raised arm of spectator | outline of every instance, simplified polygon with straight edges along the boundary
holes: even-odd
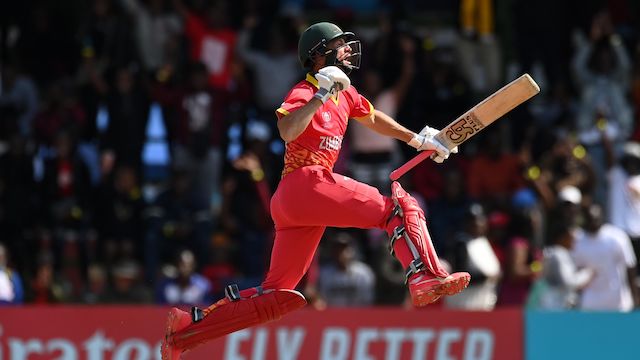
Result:
[[[632,68],[632,64],[627,50],[624,45],[620,36],[616,34],[612,34],[609,38],[610,43],[615,57],[615,62],[617,65],[615,68],[613,75],[615,80],[622,84],[623,84],[625,90],[629,89]]]
[[[401,103],[406,94],[415,74],[415,44],[414,39],[409,36],[404,36],[400,38],[400,46],[402,50],[402,56],[403,58],[400,75],[393,86],[393,92],[395,97],[396,103]]]
[[[589,82],[595,76],[589,68],[588,62],[593,50],[593,44],[581,33],[576,36],[575,44],[576,46],[576,51],[572,60],[572,66],[574,74],[579,85],[582,86]]]
[[[236,47],[236,51],[239,56],[243,61],[249,65],[251,65],[257,62],[258,53],[250,48],[251,31],[255,28],[256,22],[256,18],[253,16],[247,16],[244,21],[244,25],[242,29],[239,33],[237,39]]]

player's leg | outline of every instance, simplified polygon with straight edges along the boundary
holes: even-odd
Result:
[[[163,360],[171,360],[178,359],[181,352],[208,341],[248,327],[279,319],[284,315],[306,305],[306,301],[302,295],[293,289],[305,274],[310,265],[325,227],[303,227],[277,228],[271,258],[270,268],[264,281],[261,286],[240,291],[233,285],[227,287],[225,297],[207,308],[202,310],[194,308],[191,314],[175,308],[170,311],[167,323],[166,336],[161,348]]]
[[[417,201],[396,182],[392,184],[392,197],[385,197],[375,188],[342,175],[331,173],[324,169],[311,167],[305,171],[291,174],[304,179],[312,191],[296,193],[292,191],[282,195],[288,206],[282,213],[300,223],[314,224],[314,222],[336,227],[383,228],[390,234],[391,245],[390,250],[407,271],[407,281],[414,305],[423,306],[436,300],[443,295],[452,295],[461,291],[468,285],[470,278],[469,273],[448,274],[439,261],[429,235],[423,210],[418,205]],[[310,203],[316,211],[312,214],[308,211]]]
[[[392,206],[391,201],[386,199],[376,188],[339,174],[332,173],[322,167],[318,166],[300,169],[288,175],[282,180],[306,184],[306,187],[291,186],[285,191],[278,190],[278,194],[281,201],[272,202],[272,210],[278,210],[280,216],[294,223],[310,226],[322,226],[368,228],[384,228],[389,210]]]
[[[443,295],[452,295],[463,290],[468,284],[470,277],[468,273],[448,274],[439,261],[429,235],[423,210],[418,206],[417,201],[396,182],[392,184],[392,197],[385,197],[375,188],[342,175],[332,173],[320,167],[311,167],[290,174],[291,180],[308,184],[307,189],[303,192],[301,187],[292,187],[290,191],[281,195],[288,207],[282,211],[283,215],[293,218],[296,222],[312,225],[317,223],[337,227],[381,228],[387,230],[391,238],[390,252],[396,256],[407,272],[407,281],[414,305],[423,306],[436,300]],[[308,212],[310,205],[316,210],[312,213]]]
[[[398,182],[393,182],[391,199],[393,207],[386,225],[386,229],[390,236],[390,251],[401,263],[406,270],[406,281],[409,287],[414,306],[423,306],[433,302],[443,295],[453,295],[463,290],[469,285],[470,275],[465,272],[450,274],[444,269],[439,260],[429,234],[424,213],[414,198],[402,188]]]

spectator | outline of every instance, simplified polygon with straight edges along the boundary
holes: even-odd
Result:
[[[9,255],[7,249],[3,243],[0,243],[0,306],[4,304],[21,304],[24,300],[24,293],[21,275],[9,267]]]
[[[135,38],[141,62],[145,70],[154,75],[161,75],[155,72],[159,70],[164,66],[171,66],[169,49],[177,40],[182,25],[178,16],[174,13],[168,11],[164,6],[164,0],[148,0],[144,1],[136,0],[118,0],[124,9],[133,17],[133,22],[135,25]]]
[[[107,269],[101,263],[92,263],[87,268],[87,286],[82,297],[82,302],[86,304],[99,304],[106,300],[106,297],[109,290],[108,285]]]
[[[195,252],[196,261],[203,266],[210,258],[210,242],[213,225],[210,217],[209,204],[191,185],[192,177],[189,172],[179,168],[174,168],[168,188],[162,191],[145,211],[146,218],[145,239],[145,247],[144,254],[147,279],[151,281],[155,279],[159,264],[168,260],[172,261],[177,253],[183,248],[188,248]]]
[[[429,223],[429,230],[432,235],[432,240],[437,251],[447,259],[451,255],[452,245],[455,241],[455,237],[460,230],[460,224],[467,222],[468,209],[471,204],[471,200],[466,192],[465,181],[463,173],[456,165],[460,163],[451,158],[452,163],[442,164],[443,169],[436,171],[429,170],[435,170],[433,164],[420,164],[412,179],[417,189],[426,189],[428,184],[435,185],[434,198],[427,200],[427,216]],[[424,181],[424,176],[430,176],[427,178],[435,182]]]
[[[47,224],[51,229],[74,231],[82,234],[87,230],[92,210],[92,202],[93,198],[89,170],[76,151],[76,141],[72,134],[64,130],[60,130],[55,135],[53,142],[54,155],[45,161],[43,171],[43,177],[40,185],[41,191],[41,197],[46,213]]]
[[[591,159],[585,148],[568,135],[568,134],[552,134],[549,143],[542,141],[541,154],[536,164],[532,164],[527,170],[527,177],[533,183],[541,197],[547,210],[553,208],[557,202],[556,196],[564,187],[571,186],[577,188],[584,197],[592,198],[595,185],[595,173]]]
[[[38,262],[35,270],[35,274],[31,280],[30,289],[29,302],[39,304],[52,304],[63,303],[71,300],[69,295],[69,284],[56,273],[54,266],[55,257],[53,252],[48,249],[42,249],[38,256]]]
[[[338,232],[331,237],[329,242],[331,245],[329,262],[321,266],[318,289],[320,295],[329,307],[334,306],[343,307],[372,305],[374,301],[375,277],[371,268],[364,263],[356,259],[356,252],[353,242],[353,238],[349,233],[343,232]]]
[[[218,232],[213,234],[212,238],[211,253],[211,257],[202,267],[202,275],[206,277],[212,285],[212,294],[213,298],[219,298],[224,296],[224,288],[228,283],[233,283],[239,278],[238,274],[240,273],[233,262],[234,245],[225,232]]]
[[[196,260],[192,251],[188,250],[183,250],[178,253],[177,260],[175,264],[176,270],[175,276],[168,276],[159,286],[156,298],[156,302],[161,304],[200,305],[211,302],[212,289],[209,281],[203,276],[196,272]]]
[[[39,104],[38,89],[36,85],[29,75],[19,70],[17,66],[9,63],[3,65],[2,91],[0,91],[0,114],[4,121],[0,125],[0,133],[5,134],[10,134],[16,132],[23,136],[27,136],[31,135],[34,119],[37,113]],[[1,137],[0,140],[6,140]]]
[[[220,176],[222,168],[223,155],[222,150],[222,138],[226,128],[227,109],[225,105],[227,100],[225,93],[214,89],[207,83],[207,69],[203,63],[193,63],[188,70],[188,81],[187,88],[178,105],[178,122],[174,155],[174,165],[188,170],[195,189],[213,208],[214,198],[220,197]]]
[[[640,60],[637,35],[631,27],[634,13],[629,1],[598,2],[508,1],[473,0],[426,2],[361,1],[357,4],[334,1],[234,2],[227,0],[133,0],[52,1],[38,0],[9,5],[6,31],[0,31],[3,57],[0,84],[0,238],[11,255],[12,274],[22,275],[26,302],[59,303],[83,300],[89,303],[120,302],[111,284],[115,274],[124,293],[138,292],[140,266],[144,260],[145,280],[156,288],[162,265],[183,248],[191,250],[220,298],[223,286],[231,281],[251,287],[269,260],[268,244],[272,239],[267,202],[281,176],[283,141],[276,135],[273,111],[282,85],[298,76],[292,35],[306,26],[304,16],[336,10],[340,21],[362,31],[366,54],[355,83],[377,108],[398,116],[408,128],[443,127],[476,103],[472,100],[518,71],[530,72],[545,91],[509,114],[514,119],[487,131],[487,146],[480,137],[460,148],[463,153],[440,165],[425,160],[406,177],[423,200],[435,248],[449,260],[466,208],[475,197],[486,208],[490,230],[486,235],[505,272],[499,295],[518,294],[518,305],[536,278],[537,250],[565,222],[582,227],[584,219],[580,207],[595,202],[606,206],[608,221],[630,236],[637,260],[640,253],[639,146],[626,143],[640,138],[640,91]],[[387,192],[389,172],[398,158],[413,156],[415,151],[373,138],[364,128],[353,129],[337,166]],[[371,231],[357,238],[362,262],[375,265],[375,304],[398,305],[405,299],[404,270],[388,253],[386,235]],[[322,309],[317,278],[320,259],[315,259],[301,292]],[[525,216],[533,231],[505,234],[507,221]],[[509,207],[513,199],[526,211],[519,215]],[[371,22],[374,8],[381,10],[380,22]],[[414,28],[415,18],[427,19]],[[571,31],[577,34],[572,48]]]
[[[608,201],[608,217],[611,224],[623,230],[630,237],[636,257],[640,256],[640,143],[632,142],[627,142],[623,148],[623,152],[618,161],[610,161],[610,166],[607,174],[609,182]],[[610,146],[607,146],[609,159],[614,160],[614,155]]]
[[[273,111],[278,108],[291,86],[299,80],[301,74],[296,53],[287,47],[283,26],[284,18],[271,20],[261,28],[258,23],[258,19],[251,15],[244,20],[244,26],[237,38],[236,50],[239,58],[249,66],[254,75],[255,97],[256,103],[261,117],[273,115]],[[251,46],[252,36],[262,30],[268,36],[258,37],[267,41],[265,51]]]
[[[115,264],[111,269],[111,283],[109,289],[103,296],[102,301],[109,304],[147,304],[153,302],[153,297],[150,291],[140,282],[142,273],[140,265],[135,260],[123,260]]]
[[[82,56],[86,59],[90,59],[94,62],[95,68],[99,72],[120,68],[134,62],[136,58],[136,48],[134,38],[133,39],[130,23],[122,13],[114,0],[95,0],[90,5],[89,13],[83,16],[84,23],[79,28]]]
[[[183,4],[182,0],[173,0],[174,7],[183,18],[185,33],[189,43],[190,58],[194,62],[202,62],[206,67],[209,85],[216,90],[227,91],[231,89],[232,83],[232,68],[235,61],[234,56],[237,34],[227,23],[228,15],[228,3],[224,0],[218,0],[206,3],[205,8],[198,14]]]
[[[584,200],[581,192],[576,186],[567,185],[560,189],[557,195],[555,195],[556,201],[553,207],[546,213],[545,224],[545,235],[546,239],[554,240],[553,233],[550,233],[555,229],[559,229],[568,226],[572,226],[577,227],[582,225],[582,208]]]
[[[236,263],[246,277],[259,281],[265,273],[268,262],[269,247],[273,241],[272,222],[269,202],[272,194],[272,190],[268,180],[273,178],[277,170],[270,167],[270,153],[268,149],[268,142],[270,138],[269,129],[264,123],[253,121],[246,126],[246,148],[242,155],[234,160],[231,167],[225,176],[222,189],[223,196],[222,209],[220,216],[221,228],[232,238],[237,242],[238,258]]]
[[[544,250],[543,273],[539,281],[543,281],[545,285],[539,299],[539,308],[546,310],[561,310],[574,308],[578,305],[579,291],[588,286],[596,274],[592,268],[577,268],[571,256],[571,252],[575,244],[575,229],[572,223],[568,222],[563,224],[558,224],[556,229],[552,231],[549,244]]]
[[[468,271],[473,280],[464,292],[445,298],[446,307],[465,310],[488,311],[493,309],[497,300],[497,288],[501,274],[501,267],[498,259],[488,239],[488,220],[483,208],[480,204],[475,203],[468,206],[466,210],[464,228],[457,237],[451,263],[452,271]]]
[[[524,306],[533,282],[540,276],[542,256],[533,244],[533,240],[537,221],[537,214],[530,200],[525,200],[519,196],[514,198],[515,202],[510,212],[509,233],[505,243],[500,246],[497,254],[500,260],[504,275],[499,288],[497,306]]]
[[[501,51],[495,33],[495,17],[494,2],[490,0],[462,0],[460,6],[460,13],[461,35],[458,41],[459,62],[467,80],[471,85],[475,93],[481,95],[487,94],[498,88],[501,81]]]
[[[104,261],[107,266],[111,266],[122,257],[141,257],[143,252],[140,239],[143,232],[142,223],[142,215],[144,204],[137,174],[133,168],[125,165],[117,167],[112,180],[102,184],[97,196],[95,224],[101,236],[99,247],[100,260]]]
[[[149,97],[141,82],[141,74],[134,64],[116,68],[113,80],[113,86],[107,96],[107,109],[109,119],[102,146],[102,159],[105,173],[110,173],[114,166],[125,165],[132,166],[136,172],[140,172],[142,150],[145,139],[145,133],[150,105]]]
[[[577,116],[577,129],[580,142],[585,145],[589,154],[593,160],[596,180],[595,187],[595,201],[606,208],[606,156],[602,141],[603,131],[614,144],[621,144],[630,137],[633,124],[632,110],[628,99],[629,89],[629,80],[631,76],[631,65],[629,56],[620,38],[613,30],[610,19],[607,13],[599,13],[594,17],[589,40],[578,38],[577,43],[577,51],[573,60],[573,67],[580,93],[580,104]]]
[[[628,237],[622,230],[610,224],[604,223],[604,215],[601,207],[597,204],[592,204],[585,209],[585,222],[584,229],[578,232],[575,247],[572,254],[578,267],[588,267],[594,269],[596,275],[592,282],[582,290],[579,308],[583,310],[602,311],[617,311],[628,312],[638,305],[638,291],[635,284],[637,260]]]

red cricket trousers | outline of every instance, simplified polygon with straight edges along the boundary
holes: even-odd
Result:
[[[385,228],[387,218],[393,206],[393,201],[388,197],[382,195],[376,188],[339,174],[333,173],[321,166],[307,166],[298,169],[283,178],[271,200],[271,212],[275,225],[276,234],[271,256],[270,268],[262,285],[263,289],[294,289],[307,271],[326,227]]]

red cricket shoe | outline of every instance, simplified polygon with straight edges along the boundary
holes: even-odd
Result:
[[[190,314],[177,308],[172,308],[169,313],[167,319],[164,339],[161,346],[161,360],[179,360],[183,349],[178,348],[173,345],[172,335],[186,327],[192,323]]]
[[[441,296],[448,295],[453,295],[459,293],[467,287],[470,281],[470,275],[465,272],[460,272],[451,274],[445,278],[436,277],[426,272],[421,272],[409,280],[409,289],[412,300],[414,306],[419,307],[425,306],[438,300]]]

